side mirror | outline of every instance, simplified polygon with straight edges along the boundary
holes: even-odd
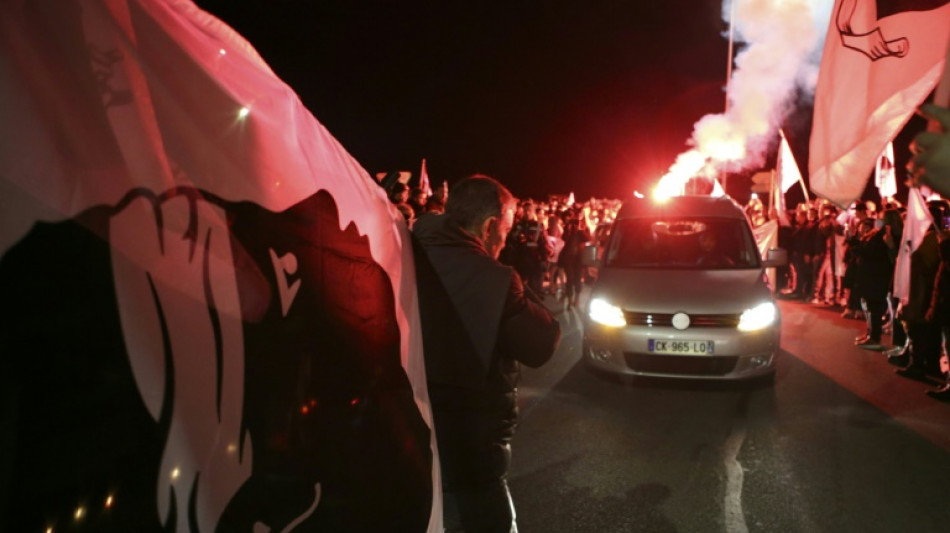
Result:
[[[773,248],[768,250],[766,259],[763,262],[763,267],[767,268],[784,266],[788,263],[787,250],[780,248]]]
[[[597,267],[601,266],[601,262],[597,256],[598,248],[596,244],[587,243],[583,249],[581,258],[583,266],[590,267]]]

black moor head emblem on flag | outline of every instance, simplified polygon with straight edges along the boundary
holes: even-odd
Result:
[[[843,45],[865,55],[873,61],[885,58],[903,58],[910,52],[911,40],[903,35],[886,35],[878,21],[890,16],[912,11],[926,11],[938,8],[946,4],[948,0],[841,0],[834,18]]]

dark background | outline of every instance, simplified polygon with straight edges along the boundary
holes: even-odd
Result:
[[[536,2],[518,0],[477,2],[345,0],[198,0],[198,4],[229,24],[247,38],[311,111],[370,173],[398,170],[417,172],[424,157],[432,184],[449,183],[475,171],[490,174],[508,184],[516,196],[540,198],[574,191],[579,200],[591,197],[627,198],[635,188],[647,192],[687,147],[694,123],[707,114],[724,112],[728,43],[719,0]],[[783,126],[806,180],[811,108],[808,98],[802,96]],[[727,191],[741,201],[748,199],[748,173],[727,177]],[[903,177],[909,133],[895,140],[899,180]],[[924,121],[915,117],[904,131],[920,131]],[[801,193],[789,191],[788,204],[798,203]],[[864,197],[878,199],[873,183]],[[899,183],[899,198],[907,194]],[[768,164],[774,164],[774,146]]]

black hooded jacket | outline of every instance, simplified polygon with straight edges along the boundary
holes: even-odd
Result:
[[[504,476],[508,468],[509,443],[514,431],[517,417],[516,392],[521,363],[534,367],[542,365],[553,355],[560,338],[560,325],[542,304],[528,297],[517,272],[493,259],[476,238],[463,230],[447,215],[428,215],[415,222],[413,243],[427,377],[446,489],[489,483]]]

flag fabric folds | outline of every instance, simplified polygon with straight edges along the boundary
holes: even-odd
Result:
[[[882,199],[895,196],[897,191],[896,182],[896,174],[894,166],[894,157],[893,142],[888,142],[884,150],[877,160],[877,164],[875,168],[875,184]]]
[[[915,0],[893,0],[890,13],[878,14],[875,2],[865,2],[861,9],[853,9],[853,1],[836,0],[825,42],[815,98],[809,165],[811,190],[841,206],[847,205],[861,196],[878,157],[887,143],[892,140],[935,86],[943,71],[950,30],[950,2],[929,2],[923,10]]]
[[[910,267],[911,255],[920,245],[933,221],[927,207],[925,198],[918,188],[911,188],[909,192],[904,227],[895,267],[893,286],[893,296],[899,298],[902,303],[907,304],[910,290]]]
[[[11,497],[0,530],[33,531],[52,527],[44,520],[64,514],[63,503],[90,497],[90,487],[121,486],[124,492],[105,525],[87,517],[84,527],[128,531],[178,531],[327,529],[346,522],[356,530],[442,531],[440,476],[426,388],[413,261],[408,229],[380,186],[304,106],[292,89],[279,79],[245,39],[189,0],[59,0],[52,2],[0,2],[0,295],[0,311],[11,320],[0,339],[6,375],[25,390],[4,396],[0,409],[24,424],[9,429],[12,458],[28,479],[2,476],[0,490]],[[25,384],[74,380],[79,366],[85,368],[75,386],[30,392]],[[110,336],[102,341],[79,326],[88,315]],[[68,299],[74,290],[17,290],[32,286],[86,288],[84,299]],[[64,460],[71,448],[95,452]],[[61,443],[54,448],[28,446],[40,440]],[[42,407],[50,420],[27,414]],[[101,378],[108,386],[83,388]],[[47,261],[50,250],[67,255]]]

